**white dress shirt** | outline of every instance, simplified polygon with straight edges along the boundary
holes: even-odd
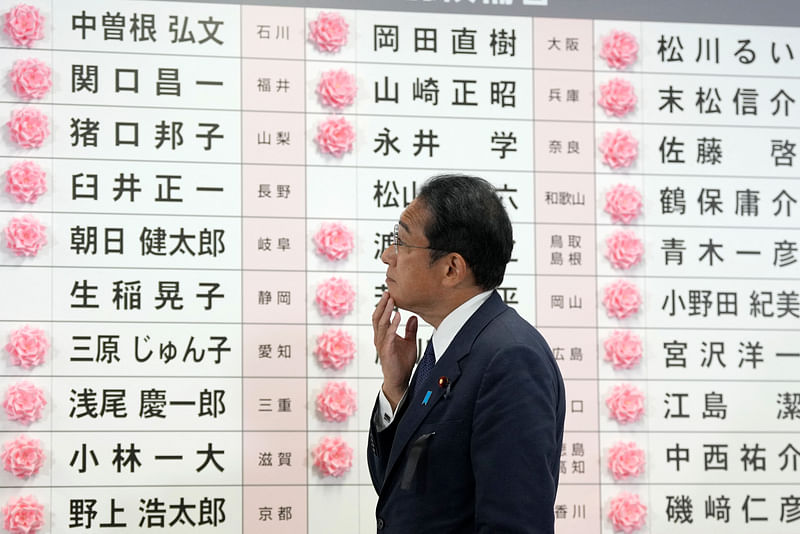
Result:
[[[491,295],[492,289],[474,296],[459,306],[444,318],[432,336],[435,361],[438,362],[441,356],[445,353],[455,336],[469,319]],[[394,418],[394,413],[388,400],[385,396],[381,387],[378,398],[380,415],[375,423],[378,431],[384,430],[391,424]],[[407,389],[397,406],[398,409],[405,400],[408,393]]]

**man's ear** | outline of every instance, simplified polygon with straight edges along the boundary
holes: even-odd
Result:
[[[448,287],[455,287],[461,285],[466,281],[472,277],[472,273],[463,257],[459,253],[451,252],[442,259],[443,268],[445,269],[443,283]]]

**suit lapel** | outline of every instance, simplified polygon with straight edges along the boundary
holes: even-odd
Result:
[[[437,362],[425,384],[423,384],[420,397],[411,399],[412,405],[406,406],[398,425],[387,464],[386,475],[384,481],[388,479],[398,459],[406,448],[410,439],[432,410],[445,394],[446,389],[438,386],[438,381],[441,376],[447,377],[452,391],[456,389],[456,383],[461,374],[460,361],[468,355],[475,339],[490,321],[507,308],[496,290],[467,321],[459,331],[446,351]],[[429,390],[430,396],[427,403],[423,404],[423,400]]]

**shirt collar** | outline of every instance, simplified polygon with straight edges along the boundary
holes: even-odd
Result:
[[[489,290],[478,294],[463,303],[447,315],[442,321],[439,326],[434,332],[432,337],[436,363],[446,351],[458,332],[468,320],[492,294],[493,290]]]

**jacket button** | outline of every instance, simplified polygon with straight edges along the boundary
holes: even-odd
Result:
[[[385,524],[384,519],[379,517],[378,519],[377,517],[377,528],[378,530],[382,530],[384,528]]]

